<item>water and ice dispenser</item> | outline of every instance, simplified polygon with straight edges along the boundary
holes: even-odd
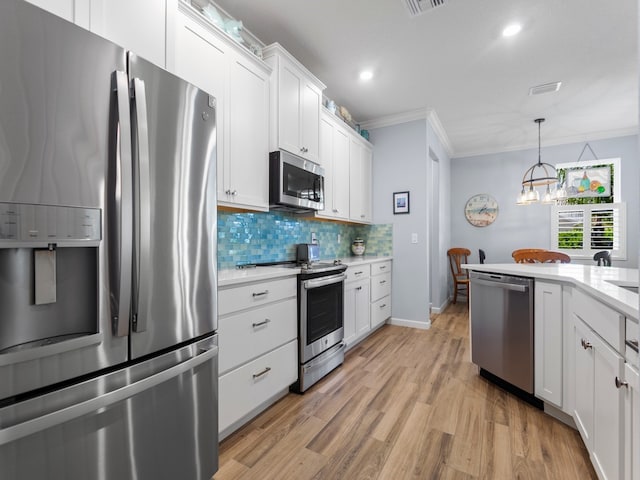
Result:
[[[101,209],[58,206],[8,203],[0,203],[0,353],[7,353],[49,344],[81,336],[95,334],[98,330],[97,314],[98,308],[98,246],[101,239]]]

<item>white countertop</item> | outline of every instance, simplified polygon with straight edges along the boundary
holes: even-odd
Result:
[[[638,286],[639,278],[639,269],[591,266],[575,264],[525,264],[507,263],[505,264],[465,264],[461,266],[469,271],[489,272],[548,280],[571,284],[598,300],[608,305],[616,310],[637,321],[640,317],[639,312],[639,295],[618,285]]]
[[[286,268],[278,266],[273,266],[263,267],[259,267],[244,269],[226,269],[218,271],[218,286],[222,287],[240,284],[248,282],[262,281],[279,278],[293,277],[301,270],[293,268]],[[392,260],[392,257],[386,256],[365,256],[361,257],[354,256],[339,258],[347,266],[381,262],[381,261]],[[320,261],[331,261],[329,259]]]

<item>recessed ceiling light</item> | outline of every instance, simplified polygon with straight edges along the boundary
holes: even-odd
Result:
[[[373,77],[373,72],[369,70],[364,70],[366,71],[362,71],[359,76],[361,80],[368,81],[366,80],[371,80]]]
[[[522,29],[521,25],[517,23],[513,23],[504,28],[502,34],[504,37],[508,37],[513,36],[519,33]]]

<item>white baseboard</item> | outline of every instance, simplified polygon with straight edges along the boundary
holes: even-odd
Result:
[[[571,416],[554,406],[544,402],[544,412],[549,415],[567,425],[575,430],[577,430],[576,424]]]
[[[430,328],[431,324],[430,320],[425,321],[427,322],[412,320],[402,319],[391,317],[386,323],[393,325],[406,327],[426,330]]]
[[[442,313],[447,307],[450,303],[451,302],[451,298],[446,298],[448,299],[445,299],[444,303],[438,307],[431,307],[431,313],[438,314]]]

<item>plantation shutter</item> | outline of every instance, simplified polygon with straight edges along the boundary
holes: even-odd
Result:
[[[593,204],[556,206],[552,207],[552,222],[551,241],[552,249],[566,253],[573,258],[592,258],[597,251],[609,250],[613,259],[622,260],[626,259],[626,203],[613,203],[611,204]]]

